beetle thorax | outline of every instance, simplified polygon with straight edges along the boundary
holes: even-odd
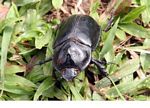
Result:
[[[77,63],[78,62],[83,61],[81,60],[85,59],[85,55],[86,56],[84,52],[80,49],[78,49],[80,48],[75,45],[74,45],[70,47],[69,47],[67,51],[68,55],[72,58],[69,59],[71,59]]]
[[[90,48],[87,46],[81,44],[77,42],[73,42],[71,41],[69,42],[68,42],[61,47],[55,48],[54,60],[53,61],[55,67],[56,65],[56,69],[59,70],[66,68],[76,68],[80,70],[86,69],[85,68],[88,64],[90,62],[91,56],[91,48]]]

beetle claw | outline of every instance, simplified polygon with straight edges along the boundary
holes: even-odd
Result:
[[[34,64],[34,66],[37,65],[41,65],[46,63],[52,61],[52,57],[49,58],[43,61],[37,62],[39,63]]]
[[[106,77],[107,75],[108,77],[108,73],[107,73],[104,65],[105,63],[99,60],[96,60],[92,58],[91,61],[91,63],[95,64],[97,67],[99,71],[102,75]]]

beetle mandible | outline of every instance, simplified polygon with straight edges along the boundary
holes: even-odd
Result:
[[[106,75],[105,66],[104,68],[103,62],[95,59],[91,57],[93,51],[95,50],[100,40],[101,32],[101,28],[93,18],[87,15],[72,15],[65,21],[61,24],[58,30],[56,35],[56,39],[53,45],[54,53],[53,57],[45,61],[39,63],[39,64],[43,64],[44,63],[52,60],[52,63],[55,69],[61,73],[62,77],[68,81],[72,80],[83,70],[89,66],[87,65],[94,64],[98,67],[98,68],[100,72],[104,75]]]

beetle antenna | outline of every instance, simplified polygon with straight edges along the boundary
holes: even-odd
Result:
[[[33,65],[33,66],[40,65],[44,64],[51,61],[53,58],[51,57],[43,61],[39,61],[39,62]]]
[[[109,31],[111,27],[113,24],[114,16],[112,14],[111,16],[106,27],[103,31],[105,32]]]

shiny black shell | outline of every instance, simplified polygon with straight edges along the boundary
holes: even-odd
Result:
[[[54,44],[54,48],[69,39],[73,39],[77,40],[86,45],[90,46],[92,50],[94,50],[99,42],[100,40],[100,34],[101,32],[100,27],[97,23],[92,17],[85,15],[74,15],[70,17],[67,20],[62,23],[57,34],[57,39],[56,39]]]
[[[91,61],[91,55],[92,51],[96,48],[99,42],[100,38],[100,31],[101,33],[100,27],[97,23],[92,17],[85,15],[74,15],[70,17],[67,20],[61,24],[59,29],[58,30],[56,39],[53,46],[54,52],[53,60],[53,64],[56,70],[62,72],[62,70],[68,68],[72,68],[76,69],[80,71],[84,70],[89,64]]]

